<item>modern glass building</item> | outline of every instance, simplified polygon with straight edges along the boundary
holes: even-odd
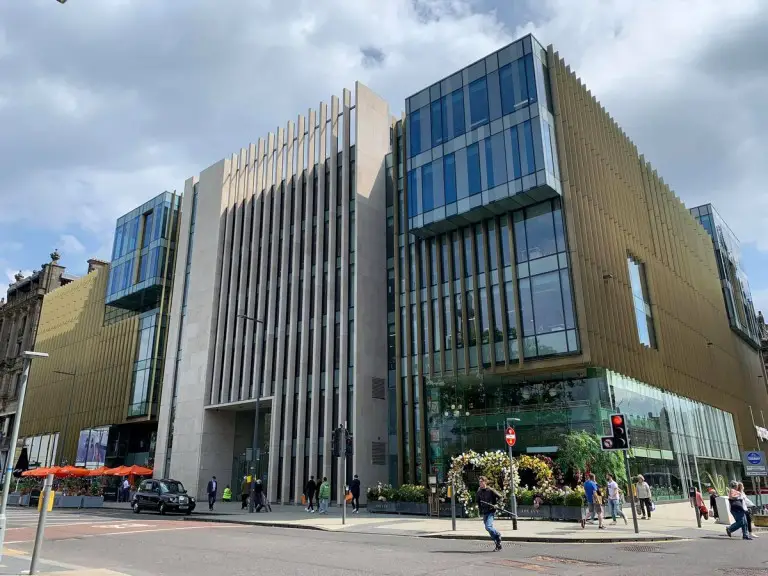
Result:
[[[406,100],[406,116],[393,124],[387,199],[389,457],[391,482],[426,482],[429,474],[444,479],[452,456],[468,449],[502,449],[506,417],[519,418],[516,452],[555,453],[562,435],[574,429],[605,433],[610,412],[621,410],[629,416],[632,441],[631,469],[643,473],[667,497],[682,496],[690,483],[706,471],[733,476],[739,465],[739,448],[747,437],[749,404],[768,407],[768,396],[754,386],[761,367],[729,329],[710,238],[592,95],[553,50],[527,36],[444,79],[433,83]]]
[[[711,204],[691,208],[691,213],[704,228],[712,239],[718,270],[722,285],[722,290],[731,327],[756,349],[760,346],[760,338],[757,320],[747,276],[741,262],[740,253],[740,243],[735,235]]]

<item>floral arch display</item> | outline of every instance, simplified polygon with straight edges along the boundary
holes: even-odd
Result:
[[[488,477],[489,484],[501,492],[504,503],[509,501],[511,495],[512,477],[515,481],[515,486],[519,486],[519,477],[516,462],[511,465],[508,455],[501,451],[495,451],[480,453],[470,450],[451,459],[451,467],[448,474],[448,481],[453,483],[456,494],[456,499],[462,506],[466,515],[475,516],[479,513],[477,504],[470,493],[464,478],[464,474],[469,471],[476,472],[478,476],[483,475]]]
[[[511,495],[512,478],[514,477],[518,507],[518,516],[525,517],[576,520],[580,519],[583,494],[583,488],[556,487],[556,477],[561,474],[550,458],[526,455],[522,455],[513,459],[511,465],[508,455],[501,451],[478,453],[471,450],[453,458],[448,475],[448,483],[453,482],[456,493],[456,499],[462,506],[465,514],[469,516],[477,516],[479,512],[478,507],[467,485],[469,474],[488,476],[489,483],[501,493],[503,502],[508,503]],[[520,471],[529,471],[535,480],[535,486],[523,486],[520,482]]]

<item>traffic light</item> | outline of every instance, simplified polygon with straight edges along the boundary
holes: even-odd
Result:
[[[608,451],[615,450],[626,450],[630,448],[628,432],[624,414],[614,414],[610,416],[611,436],[606,436],[601,438],[601,448]]]
[[[629,449],[629,439],[624,414],[615,414],[611,416],[611,422],[612,434],[614,441],[614,445],[616,449]]]
[[[347,431],[345,442],[345,456],[349,457],[353,456],[353,436]]]
[[[332,444],[332,457],[340,457],[342,454],[342,448],[344,445],[344,433],[345,431],[341,426],[333,431]]]

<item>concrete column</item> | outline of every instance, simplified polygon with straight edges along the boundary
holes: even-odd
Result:
[[[213,321],[216,337],[214,348],[214,359],[210,383],[210,404],[217,404],[228,399],[222,399],[221,386],[221,377],[224,358],[226,331],[226,306],[229,293],[230,255],[232,248],[232,238],[234,193],[232,181],[234,172],[236,168],[232,159],[225,159],[221,193],[222,209],[222,218],[226,224],[223,228],[223,242],[219,242],[220,252],[218,260],[218,272],[217,276],[218,284],[214,299],[218,306],[218,311]]]
[[[319,441],[319,405],[321,370],[321,338],[323,307],[322,299],[323,279],[323,259],[325,192],[325,171],[327,104],[321,103],[319,109],[319,118],[317,138],[319,160],[315,165],[315,173],[317,177],[317,193],[315,197],[317,201],[315,215],[317,226],[316,237],[314,313],[314,336],[312,362],[311,432],[310,437],[310,473],[324,474],[318,467]]]
[[[260,278],[259,272],[260,260],[260,253],[259,248],[263,230],[261,214],[265,204],[266,197],[262,186],[264,167],[263,159],[265,151],[264,140],[260,138],[257,143],[252,171],[253,172],[252,195],[254,206],[251,227],[250,254],[250,273],[248,283],[248,294],[246,314],[250,319],[256,319],[258,299],[261,292],[259,284]],[[242,376],[242,399],[253,398],[255,387],[251,372],[255,362],[255,355],[261,351],[260,342],[254,337],[258,330],[257,322],[248,319],[245,323],[245,349]],[[254,348],[254,340],[257,344]]]
[[[297,491],[295,496],[297,500],[305,482],[314,471],[305,469],[304,458],[307,452],[306,439],[311,433],[306,427],[306,412],[311,409],[311,403],[308,403],[308,384],[309,352],[313,343],[309,341],[310,327],[310,299],[312,282],[311,271],[312,242],[314,206],[312,167],[314,160],[314,134],[315,112],[310,109],[307,133],[304,137],[304,117],[299,117],[299,136],[301,155],[298,160],[303,163],[305,147],[308,163],[307,167],[300,168],[301,181],[306,193],[303,236],[304,240],[304,247],[302,272],[303,276],[302,305],[302,325],[299,360],[299,386],[296,458]]]

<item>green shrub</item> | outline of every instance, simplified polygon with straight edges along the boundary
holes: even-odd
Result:
[[[581,492],[573,491],[566,493],[564,500],[564,504],[567,506],[582,506],[583,502]]]
[[[397,489],[394,498],[395,501],[408,502],[417,502],[415,503],[427,502],[427,491],[425,487],[420,485],[404,484]]]
[[[556,506],[561,506],[565,504],[565,493],[559,490],[548,495],[543,498],[544,503]]]
[[[517,489],[517,499],[519,504],[524,505],[532,505],[534,500],[535,494],[533,490],[523,489]]]

